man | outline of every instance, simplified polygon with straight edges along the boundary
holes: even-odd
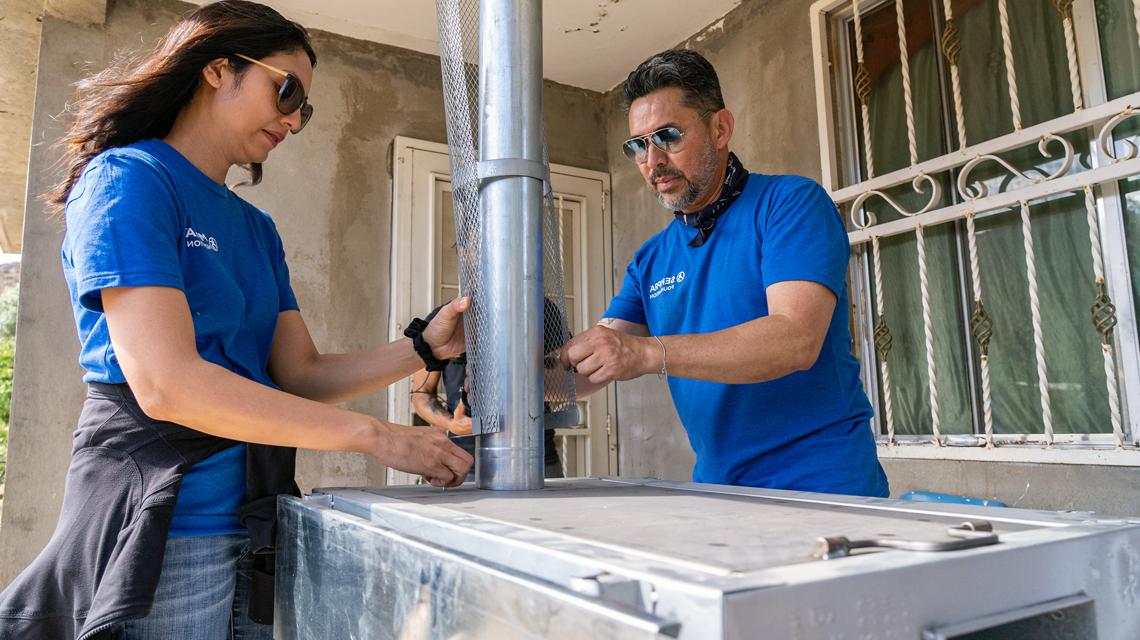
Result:
[[[709,61],[693,51],[673,50],[650,57],[629,75],[623,89],[631,136],[622,146],[662,205],[675,213],[673,222],[636,251],[621,289],[598,325],[572,339],[562,351],[562,362],[575,366],[580,397],[609,383],[655,373],[667,375],[671,394],[696,456],[693,481],[885,497],[888,487],[868,424],[873,412],[860,384],[859,365],[851,353],[845,276],[849,257],[848,237],[833,202],[819,185],[804,177],[749,174],[729,150],[735,118],[724,104],[716,74]]]

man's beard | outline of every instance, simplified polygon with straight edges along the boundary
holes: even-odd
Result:
[[[713,185],[718,167],[716,148],[710,144],[705,147],[692,179],[673,167],[667,167],[653,170],[650,177],[651,182],[655,185],[656,181],[662,178],[680,178],[686,181],[686,187],[681,193],[675,196],[669,196],[655,189],[654,192],[661,206],[674,211],[684,210],[700,200]]]

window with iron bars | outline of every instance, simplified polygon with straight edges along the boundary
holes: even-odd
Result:
[[[823,178],[847,223],[853,252],[850,276],[854,346],[863,366],[864,384],[876,407],[875,427],[882,455],[1140,465],[1140,345],[1134,292],[1140,281],[1140,0],[820,0],[811,7]]]

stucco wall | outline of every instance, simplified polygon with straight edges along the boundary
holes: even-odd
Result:
[[[273,215],[285,243],[293,284],[307,323],[319,348],[328,351],[359,349],[382,342],[388,334],[388,317],[392,179],[389,161],[392,138],[400,135],[444,142],[445,132],[439,61],[436,57],[315,31],[314,42],[319,58],[311,93],[317,114],[301,136],[290,136],[265,166],[264,184],[238,192]],[[58,256],[63,229],[34,198],[28,200],[22,293],[6,499],[0,523],[0,585],[6,584],[46,543],[57,516],[73,430],[84,392],[77,360],[78,345]],[[118,48],[154,43],[190,6],[168,0],[121,0],[110,5],[105,26],[82,27],[50,17],[44,20],[32,137],[37,143],[31,155],[29,194],[43,193],[57,177],[50,170],[58,156],[50,144],[62,135],[62,122],[55,119],[72,93],[71,84],[87,71],[102,68]],[[559,123],[549,133],[552,161],[597,170],[607,170],[602,94],[549,83],[544,96],[547,121]],[[299,482],[303,488],[383,482],[384,469],[369,458],[354,454],[303,452],[299,458]],[[387,411],[384,391],[351,403],[349,407],[383,417]]]
[[[0,209],[0,250],[19,253],[22,239],[23,207],[28,161],[40,28],[39,18],[43,4],[42,0],[0,0],[0,55],[4,62],[0,66],[0,142]]]
[[[44,20],[30,158],[27,191],[29,195],[23,238],[24,244],[13,393],[12,398],[4,510],[0,517],[0,584],[6,584],[38,552],[50,534],[61,501],[70,441],[84,393],[77,357],[78,345],[58,253],[63,228],[58,219],[49,216],[35,195],[47,191],[58,175],[49,169],[57,156],[50,145],[64,133],[60,122],[55,117],[71,94],[70,83],[81,77],[82,60],[101,60],[105,36],[98,27],[83,27],[52,19]]]

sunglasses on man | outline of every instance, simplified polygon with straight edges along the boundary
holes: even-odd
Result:
[[[662,128],[645,135],[632,137],[625,141],[621,147],[626,156],[638,164],[642,164],[646,162],[650,142],[658,148],[667,153],[675,153],[681,151],[683,143],[684,133],[677,128],[671,126]]]
[[[307,97],[304,93],[302,83],[296,75],[277,68],[242,54],[233,54],[237,57],[259,66],[284,77],[284,81],[279,85],[276,102],[276,109],[283,115],[289,115],[300,110],[300,124],[296,129],[292,129],[291,133],[296,134],[303,130],[313,113],[313,107],[308,101]]]

